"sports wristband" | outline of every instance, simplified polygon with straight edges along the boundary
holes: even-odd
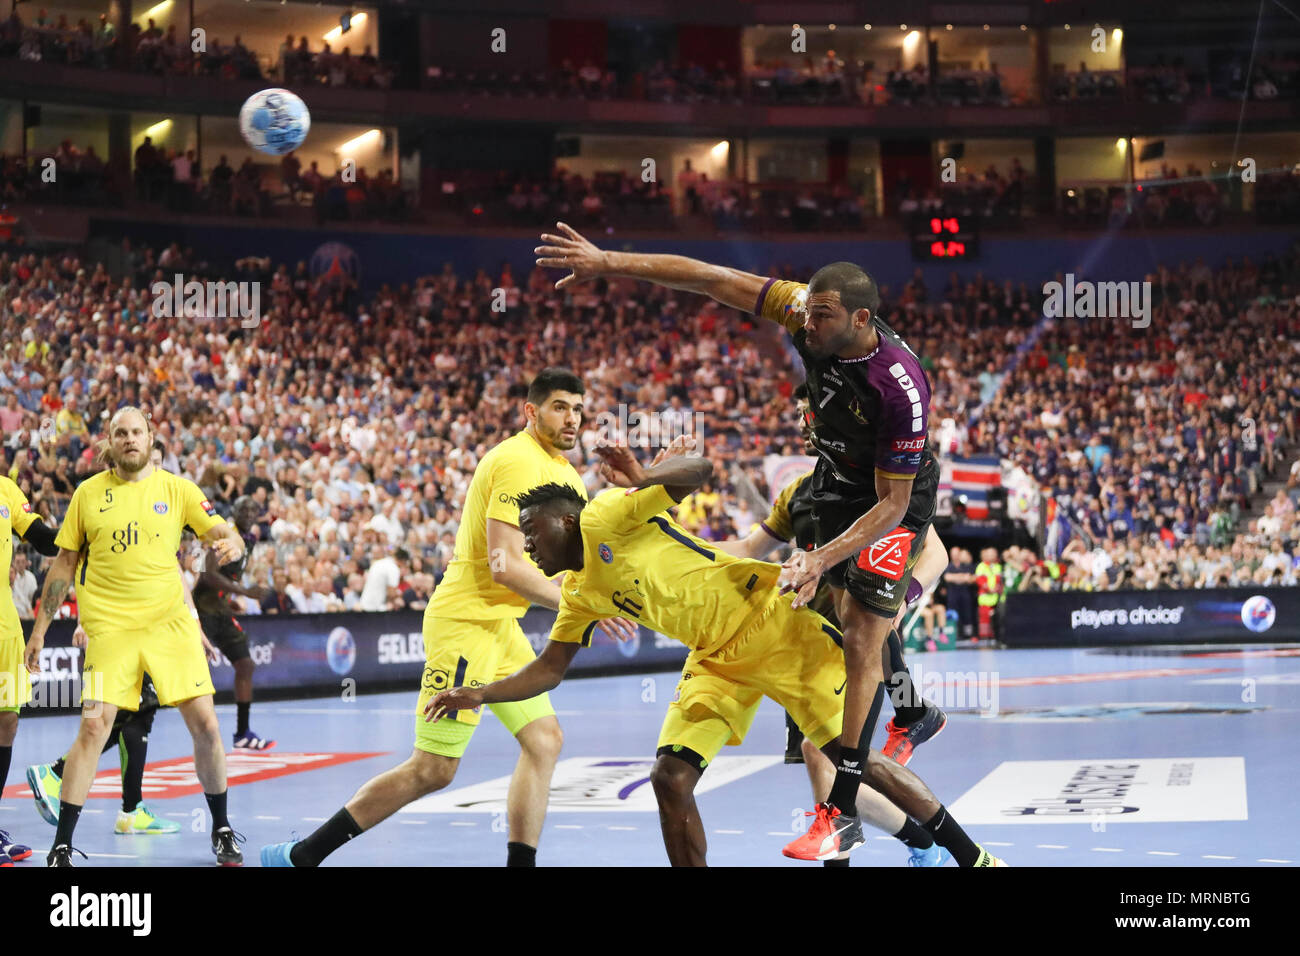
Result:
[[[918,580],[914,578],[909,581],[905,602],[909,605],[915,603],[922,596],[924,589]]]

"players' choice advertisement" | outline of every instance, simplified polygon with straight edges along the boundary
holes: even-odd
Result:
[[[1001,639],[1010,646],[1095,646],[1149,643],[1215,643],[1286,642],[1300,640],[1300,588],[1227,588],[1183,591],[1150,590],[1144,591],[1022,593],[1007,595]]]
[[[355,680],[357,693],[410,689],[416,693],[426,658],[422,630],[423,612],[395,612],[243,617],[239,622],[249,637],[250,655],[257,668],[255,680],[259,696],[280,697],[337,692],[345,679]],[[628,642],[618,642],[596,629],[591,647],[580,650],[569,670],[570,674],[679,668],[688,653],[684,645],[644,628]],[[73,623],[59,621],[51,624],[42,653],[42,673],[33,683],[33,698],[27,713],[64,712],[80,707],[82,651],[72,646]],[[543,649],[556,616],[552,611],[532,607],[519,622],[535,651]],[[234,669],[224,656],[219,664],[210,666],[219,701],[230,698],[234,682]]]

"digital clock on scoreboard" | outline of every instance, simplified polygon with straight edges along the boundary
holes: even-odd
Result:
[[[955,261],[975,259],[979,253],[979,238],[975,220],[963,217],[935,216],[914,218],[912,232],[912,248],[914,259],[926,261]]]

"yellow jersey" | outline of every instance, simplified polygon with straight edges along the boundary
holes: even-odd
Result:
[[[30,504],[19,487],[7,477],[0,476],[0,635],[16,632],[21,633],[21,625],[13,599],[9,577],[13,553],[13,535],[23,535],[33,522],[40,519],[32,512]]]
[[[584,562],[582,570],[568,572],[561,583],[562,599],[550,640],[590,646],[596,621],[617,615],[633,620],[706,654],[724,645],[776,597],[780,566],[769,562],[733,557],[686,531],[666,513],[675,503],[662,485],[637,490],[611,489],[598,494],[584,509],[580,517]]]
[[[492,518],[519,527],[517,497],[539,485],[554,482],[571,486],[587,498],[586,489],[577,471],[561,454],[549,455],[526,429],[505,440],[489,451],[477,465],[469,487],[456,537],[453,558],[427,606],[425,616],[463,620],[493,620],[523,617],[531,602],[493,579],[487,540],[487,521]],[[520,554],[532,563],[520,548]]]
[[[159,468],[134,483],[121,480],[111,468],[84,481],[75,491],[55,542],[60,549],[82,552],[74,584],[81,621],[88,633],[140,629],[187,612],[177,558],[183,528],[188,524],[199,538],[223,521],[196,484]]]

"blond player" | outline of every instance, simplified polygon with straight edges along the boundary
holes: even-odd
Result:
[[[48,866],[71,866],[72,837],[102,750],[119,709],[137,710],[145,671],[152,677],[161,706],[177,706],[193,738],[195,767],[212,816],[211,848],[221,866],[242,866],[242,855],[227,817],[226,767],[213,700],[214,690],[195,613],[188,604],[176,563],[182,530],[188,524],[224,563],[238,559],[244,547],[239,535],[217,514],[195,483],[153,466],[150,457],[153,435],[149,420],[138,408],[120,408],[109,422],[107,456],[112,467],[84,481],[75,491],[56,541],[60,551],[46,578],[38,616],[26,649],[27,670],[37,673],[46,630],[75,579],[81,622],[89,637],[84,657],[82,715],[77,737],[66,758],[55,840],[47,859]]]

